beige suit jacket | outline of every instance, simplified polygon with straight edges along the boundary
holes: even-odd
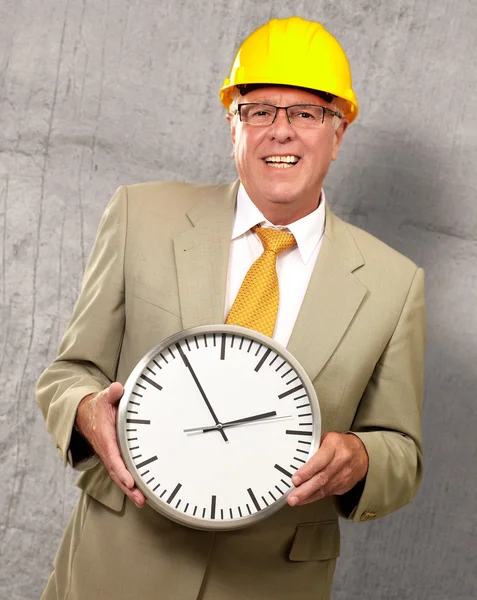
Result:
[[[420,422],[425,331],[423,272],[412,262],[362,230],[347,224],[327,209],[323,243],[288,348],[306,370],[316,390],[322,410],[323,431],[353,431],[362,439],[369,456],[369,470],[364,484],[341,498],[328,498],[303,507],[285,508],[264,522],[241,531],[216,533],[194,531],[171,522],[148,507],[138,510],[111,481],[100,462],[83,472],[76,484],[84,491],[65,533],[44,598],[92,599],[233,599],[328,598],[339,545],[338,514],[357,522],[381,517],[411,501],[422,475]],[[139,359],[163,338],[188,327],[223,322],[228,256],[238,182],[230,185],[202,186],[174,183],[149,183],[120,188],[107,206],[86,271],[82,290],[56,360],[43,373],[38,384],[38,401],[65,465],[76,461],[78,434],[72,430],[78,404],[85,395],[101,390],[116,380],[124,383]]]

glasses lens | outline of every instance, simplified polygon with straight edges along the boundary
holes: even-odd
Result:
[[[301,127],[305,128],[312,127],[321,126],[324,119],[324,107],[317,105],[298,105],[288,108],[288,115],[291,123],[296,127]]]
[[[274,119],[276,111],[275,107],[266,104],[250,103],[241,105],[240,112],[241,120],[252,125],[264,126],[272,123]]]

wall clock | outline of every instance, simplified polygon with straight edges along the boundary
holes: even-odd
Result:
[[[293,474],[318,448],[321,431],[321,419],[318,401],[310,380],[296,359],[282,346],[266,336],[245,328],[229,325],[210,325],[185,330],[166,339],[144,356],[128,378],[119,408],[117,427],[119,444],[125,464],[152,507],[172,520],[193,528],[212,530],[243,528],[269,516],[286,504],[287,497],[293,487],[291,480]]]

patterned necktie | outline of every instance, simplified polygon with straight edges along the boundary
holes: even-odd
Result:
[[[275,229],[262,227],[258,225],[252,228],[261,240],[264,250],[260,257],[253,263],[245,277],[227,318],[226,323],[246,327],[272,337],[278,312],[279,300],[279,284],[276,269],[276,261],[277,255],[296,245],[295,237],[290,233]]]

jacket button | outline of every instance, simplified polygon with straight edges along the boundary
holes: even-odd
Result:
[[[369,511],[367,510],[363,513],[362,514],[360,520],[363,521],[367,521],[376,518],[376,513],[373,511]]]

